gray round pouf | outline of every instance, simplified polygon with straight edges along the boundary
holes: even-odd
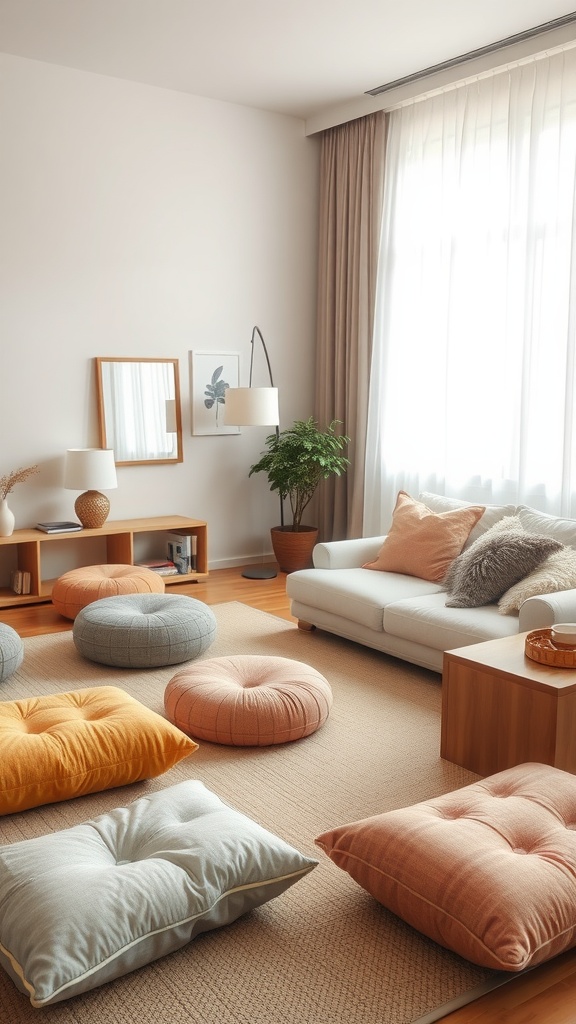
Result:
[[[23,661],[24,649],[22,640],[18,633],[11,627],[5,623],[0,623],[0,682],[4,681],[16,671]]]
[[[216,619],[210,608],[202,602],[186,596],[163,594],[133,594],[104,598],[86,606],[76,617],[73,628],[73,639],[78,652],[89,660],[111,666],[131,668],[161,667],[180,663],[194,659],[208,649],[216,636]]]

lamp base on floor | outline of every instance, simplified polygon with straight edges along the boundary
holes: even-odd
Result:
[[[240,574],[245,578],[250,579],[259,579],[259,580],[276,578],[277,574],[277,570],[275,568],[262,566],[257,566],[248,568]]]

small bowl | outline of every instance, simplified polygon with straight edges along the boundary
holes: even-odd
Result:
[[[576,648],[576,623],[558,623],[551,626],[551,639],[553,644],[558,647],[567,648]]]

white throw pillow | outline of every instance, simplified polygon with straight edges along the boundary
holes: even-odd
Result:
[[[467,550],[476,540],[490,529],[495,524],[505,517],[511,516],[516,513],[516,505],[510,504],[506,505],[485,505],[485,510],[481,518],[472,529],[462,550]],[[479,504],[484,505],[483,501],[471,502],[447,497],[429,492],[421,492],[417,499],[422,502],[430,509],[436,513],[444,512]]]
[[[576,520],[557,517],[526,506],[519,506],[517,512],[522,526],[527,532],[552,537],[566,545],[576,547]]]
[[[498,602],[500,615],[517,613],[524,601],[531,597],[576,588],[576,551],[569,547],[565,548],[551,555],[532,572],[505,592]]]
[[[246,912],[274,898],[314,868],[317,863],[236,810],[229,807],[199,781],[185,781],[66,830],[0,847],[0,963],[35,1008],[50,1005],[102,985],[185,945],[198,934],[230,923]]]

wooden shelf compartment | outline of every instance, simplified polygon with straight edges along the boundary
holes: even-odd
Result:
[[[102,528],[62,533],[46,534],[36,529],[17,530],[9,537],[0,537],[0,567],[8,576],[11,567],[31,572],[31,593],[26,595],[17,595],[7,586],[0,587],[0,608],[45,602],[50,600],[54,580],[43,576],[43,553],[55,553],[45,545],[61,545],[72,540],[81,542],[91,539],[105,539],[105,557],[101,560],[107,564],[135,564],[135,538],[148,534],[147,542],[156,548],[154,554],[141,557],[159,557],[165,554],[167,541],[163,535],[173,532],[195,535],[197,539],[196,572],[163,578],[166,585],[194,582],[208,577],[207,525],[205,521],[175,515],[105,522]],[[94,564],[94,558],[82,555],[82,542],[74,548],[75,567]],[[93,545],[87,546],[93,552]]]

